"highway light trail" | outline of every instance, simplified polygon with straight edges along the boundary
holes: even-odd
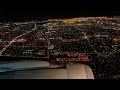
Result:
[[[26,35],[36,30],[36,22],[35,25],[33,29],[32,30],[22,34],[16,37],[9,42],[10,43],[6,45],[0,52],[0,56],[2,56],[2,55],[7,49],[7,48],[11,46],[12,44],[13,43],[18,39],[25,35]]]

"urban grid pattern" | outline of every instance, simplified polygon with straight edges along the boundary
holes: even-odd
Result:
[[[3,57],[23,57],[36,58],[39,60],[48,60],[49,62],[53,62],[61,64],[68,63],[84,63],[88,65],[92,68],[95,78],[120,78],[120,17],[116,16],[114,17],[85,17],[66,19],[51,19],[44,21],[37,21],[25,22],[9,22],[5,23],[1,22],[0,25],[0,56]]]

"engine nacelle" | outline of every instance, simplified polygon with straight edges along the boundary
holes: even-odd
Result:
[[[29,64],[25,62],[17,63],[6,64],[0,65],[0,66],[4,66],[4,67],[6,66],[7,68],[11,68],[15,67],[13,68],[17,70],[15,70],[11,69],[13,70],[8,69],[8,73],[6,69],[4,72],[0,72],[0,79],[94,79],[94,76],[92,71],[90,67],[86,65],[77,63],[78,64],[66,64],[66,68],[57,68],[61,66],[54,64],[50,64],[47,62],[41,61],[43,62],[30,62]],[[31,70],[32,67],[35,67],[36,68],[36,66],[38,67],[42,66],[40,67],[47,67],[48,65],[48,68],[35,69],[33,69]],[[23,67],[24,69],[21,68]]]

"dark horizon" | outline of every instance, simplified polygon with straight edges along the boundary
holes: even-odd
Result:
[[[1,7],[0,10],[0,21],[24,21],[29,20],[27,21],[36,20],[44,20],[52,18],[68,18],[81,17],[98,16],[120,16],[120,8],[117,2],[114,2],[110,3],[110,1],[106,3],[101,1],[102,2],[98,1],[90,0],[92,1],[82,0],[77,0],[79,1],[74,2],[76,1],[72,2],[70,1],[67,3],[60,1],[62,2],[57,1],[57,2],[46,1],[42,2],[40,0],[39,4],[38,2],[20,3],[12,3],[11,1],[9,5],[2,5],[5,7]],[[45,4],[48,3],[49,5]]]
[[[102,12],[96,13],[95,11],[95,13],[91,11],[92,12],[89,11],[87,12],[49,12],[45,13],[47,12],[42,13],[42,14],[37,12],[31,13],[32,12],[24,13],[6,13],[2,15],[0,15],[0,20],[1,22],[4,21],[2,22],[7,21],[5,22],[10,21],[10,22],[14,21],[12,22],[17,21],[27,21],[36,20],[40,20],[55,19],[60,19],[69,18],[84,17],[93,17],[106,16],[110,17],[115,16],[120,16],[120,12],[116,11],[111,12],[113,13],[109,12]]]

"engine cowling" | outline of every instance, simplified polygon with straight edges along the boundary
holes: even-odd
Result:
[[[49,67],[47,68],[29,70],[27,65],[27,69],[25,70],[20,69],[21,70],[9,72],[1,72],[0,75],[0,79],[94,79],[94,76],[92,71],[90,67],[86,65],[77,63],[75,64],[66,64],[66,68],[55,68],[60,66],[56,65],[57,64],[49,64],[46,62],[43,63],[44,62],[42,62],[44,65],[45,66],[50,66],[50,69]],[[18,64],[22,64],[23,66],[23,63],[25,64],[24,62],[22,63],[18,63]],[[14,65],[13,64],[11,64],[7,66],[11,67],[10,66],[10,65]],[[18,68],[19,70],[20,67],[19,68],[18,67],[17,65],[16,69]],[[34,63],[35,65],[36,67],[36,63]],[[31,64],[32,66],[33,68],[33,64]],[[46,63],[48,64],[45,64]],[[24,67],[25,69],[25,66]],[[30,66],[29,67],[30,69]]]

